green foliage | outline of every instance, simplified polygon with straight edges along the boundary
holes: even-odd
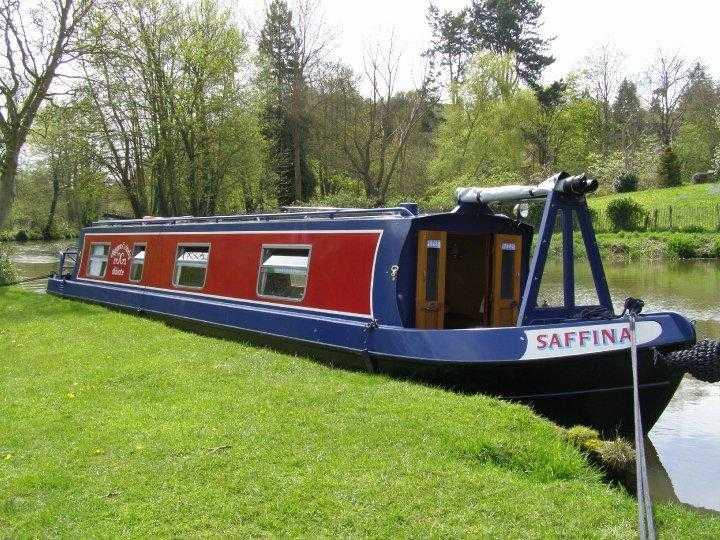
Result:
[[[633,446],[629,442],[624,439],[619,437],[610,441],[602,441],[597,450],[603,464],[613,470],[618,471],[629,470],[634,466],[635,454]]]
[[[662,150],[658,167],[658,182],[660,187],[670,187],[679,186],[681,183],[681,165],[674,151],[671,147],[667,146]]]
[[[1,286],[16,282],[19,278],[16,270],[10,258],[10,252],[7,247],[0,244],[0,286]]]
[[[709,252],[710,256],[716,258],[720,258],[720,237],[718,237],[713,243]]]
[[[637,190],[638,179],[636,175],[632,173],[626,173],[617,177],[613,182],[613,188],[616,193],[622,193],[633,192]]]
[[[698,257],[699,244],[698,240],[694,237],[688,234],[676,234],[668,241],[667,245],[668,253],[671,258],[682,259],[688,259]]]
[[[636,501],[622,490],[607,486],[582,455],[559,435],[553,425],[533,414],[529,408],[479,395],[463,395],[375,375],[333,369],[304,358],[178,330],[163,323],[78,302],[0,288],[0,358],[13,360],[0,363],[9,394],[0,403],[0,480],[7,503],[0,505],[0,530],[5,537],[229,536],[234,537],[484,537],[507,538],[546,537],[634,537]],[[671,538],[720,537],[720,518],[661,502],[655,506],[660,536]]]
[[[647,211],[639,204],[632,199],[628,198],[618,198],[610,202],[606,209],[606,213],[614,231],[634,231],[641,230],[644,226],[645,220],[647,216]]]
[[[572,445],[579,449],[586,451],[595,446],[596,441],[600,440],[600,435],[597,430],[581,425],[576,425],[566,430],[565,437]]]
[[[538,107],[536,99],[532,92],[520,88],[514,78],[512,58],[507,55],[482,54],[475,57],[469,70],[466,82],[461,86],[456,102],[446,107],[445,120],[440,126],[436,135],[435,144],[437,149],[434,159],[429,165],[430,175],[441,184],[456,187],[460,185],[491,185],[498,180],[510,178],[521,179],[525,161],[525,140],[523,131],[528,115],[537,114]],[[437,183],[430,190],[437,191]]]

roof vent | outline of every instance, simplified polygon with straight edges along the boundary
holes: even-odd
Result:
[[[410,212],[414,215],[418,215],[419,213],[419,208],[417,203],[411,202],[403,202],[398,205],[399,207],[407,209]]]

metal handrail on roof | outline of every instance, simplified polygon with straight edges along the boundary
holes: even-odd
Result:
[[[316,219],[335,219],[365,217],[415,217],[411,211],[403,207],[391,207],[389,208],[366,208],[362,209],[350,208],[332,208],[324,209],[314,208],[304,211],[294,211],[268,214],[245,214],[201,217],[187,216],[160,218],[151,217],[138,219],[110,219],[100,220],[91,224],[96,227],[117,226],[172,225],[181,224],[222,223],[239,223],[273,221],[282,221]]]

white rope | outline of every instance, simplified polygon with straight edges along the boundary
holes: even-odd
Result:
[[[648,483],[643,430],[640,406],[637,350],[635,313],[629,309],[628,314],[631,342],[631,356],[633,380],[634,420],[634,425],[636,460],[636,486],[638,505],[638,514],[639,536],[641,540],[656,540],[656,532],[652,508],[652,502]]]

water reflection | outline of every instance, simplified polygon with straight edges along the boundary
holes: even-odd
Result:
[[[720,511],[720,408],[720,384],[708,384],[686,376],[663,414],[649,434],[648,463],[652,495],[656,499],[675,499],[694,506]],[[638,262],[630,264],[606,264],[606,273],[614,304],[619,313],[627,296],[644,298],[647,311],[678,311],[694,321],[699,338],[720,339],[720,260],[666,263],[656,262]],[[540,291],[550,304],[562,301],[562,268],[558,261],[548,261],[546,281]],[[590,272],[586,266],[576,265],[577,302],[587,302],[596,297]]]

